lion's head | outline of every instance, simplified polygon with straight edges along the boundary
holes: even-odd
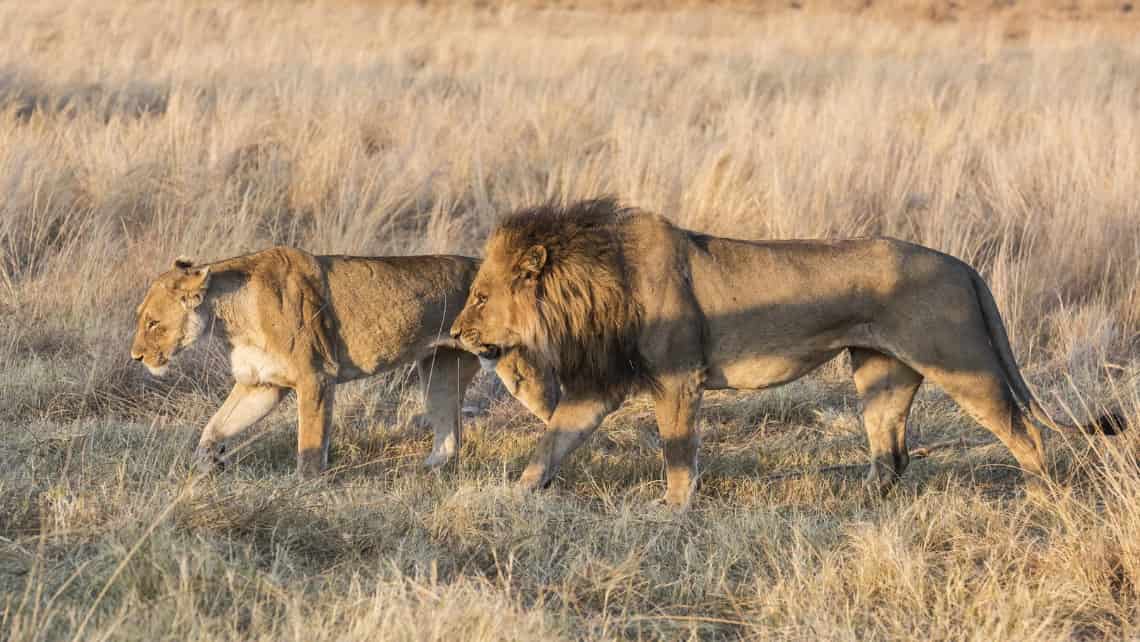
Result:
[[[629,293],[629,275],[623,252],[621,220],[627,211],[609,198],[577,202],[566,206],[547,205],[518,211],[506,217],[487,241],[484,260],[471,287],[468,301],[453,325],[451,333],[468,350],[486,359],[495,359],[508,350],[523,347],[558,374],[560,382],[569,389],[580,388],[619,390],[650,382],[635,345],[641,313]]]
[[[141,361],[153,375],[161,377],[166,373],[171,358],[181,350],[193,344],[202,334],[205,324],[200,307],[204,300],[210,277],[209,267],[195,267],[191,261],[178,258],[170,270],[159,276],[151,285],[142,303],[138,308],[136,333],[131,348],[131,357],[136,361]]]
[[[538,298],[539,277],[546,260],[545,250],[540,246],[532,247],[523,256],[500,244],[489,245],[487,257],[472,285],[467,303],[452,326],[452,336],[460,340],[464,347],[482,359],[496,360],[505,352],[527,343],[527,339],[535,334],[537,318],[535,311]]]

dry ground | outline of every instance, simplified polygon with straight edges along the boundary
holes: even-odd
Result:
[[[211,479],[190,479],[189,447],[229,386],[215,352],[188,353],[170,381],[153,382],[127,359],[133,312],[147,281],[180,253],[210,260],[283,242],[337,253],[475,252],[498,212],[539,200],[613,193],[700,230],[751,238],[885,233],[925,243],[974,262],[991,282],[1028,377],[1053,412],[1081,417],[1109,405],[1140,422],[1140,38],[1120,37],[1120,22],[1053,20],[1011,31],[1009,20],[909,21],[823,11],[739,14],[720,9],[609,13],[397,6],[381,3],[41,2],[0,4],[0,588],[0,638],[181,640],[754,638],[813,639],[1087,639],[1140,637],[1140,436],[1049,441],[1059,483],[1052,498],[1025,497],[1011,457],[936,389],[924,389],[912,415],[912,444],[965,439],[918,462],[889,498],[868,498],[859,490],[866,450],[846,363],[835,363],[802,382],[765,393],[709,395],[703,420],[705,481],[694,510],[676,516],[648,504],[662,492],[659,449],[649,407],[638,399],[612,418],[546,494],[519,496],[510,487],[541,427],[484,380],[470,400],[486,409],[470,421],[461,466],[440,475],[417,470],[431,439],[408,424],[419,403],[408,370],[344,388],[338,399],[334,473],[312,484],[293,479],[293,409],[278,410],[241,463]]]

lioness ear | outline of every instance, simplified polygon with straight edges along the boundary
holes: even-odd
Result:
[[[172,269],[187,270],[195,265],[192,260],[184,256],[180,256],[173,261]]]
[[[536,278],[540,275],[547,260],[547,252],[545,247],[541,245],[534,245],[527,249],[522,255],[517,265],[517,269],[529,278]]]
[[[210,273],[210,268],[207,266],[190,270],[187,275],[178,282],[178,288],[182,305],[188,309],[194,309],[202,303],[209,283]]]

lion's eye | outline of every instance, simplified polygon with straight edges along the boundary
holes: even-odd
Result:
[[[146,327],[148,330],[152,330],[156,328],[159,324],[158,320],[152,319],[148,321],[147,320]]]
[[[483,306],[487,300],[487,295],[480,293],[475,296],[477,306]]]

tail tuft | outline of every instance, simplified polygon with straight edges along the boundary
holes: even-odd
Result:
[[[1112,412],[1099,417],[1094,423],[1085,426],[1085,431],[1091,434],[1099,433],[1106,435],[1116,435],[1121,433],[1128,427],[1128,423],[1120,413]]]

